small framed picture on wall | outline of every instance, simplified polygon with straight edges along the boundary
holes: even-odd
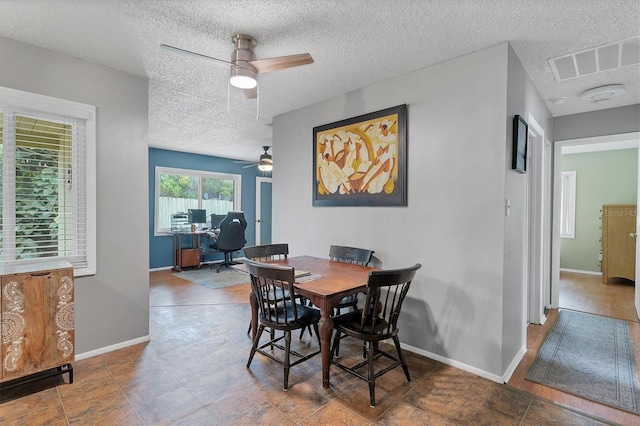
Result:
[[[527,140],[528,129],[528,125],[524,119],[519,115],[515,115],[513,123],[513,145],[512,168],[513,169],[521,173],[526,173]]]

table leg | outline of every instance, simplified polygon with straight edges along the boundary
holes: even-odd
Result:
[[[331,317],[332,308],[330,311],[321,310],[321,318],[319,322],[319,329],[321,341],[322,370],[323,386],[326,389],[330,387],[330,372],[331,338],[334,327]]]
[[[258,303],[257,298],[252,290],[249,297],[250,301],[251,311],[251,339],[254,340],[257,333],[258,321]]]

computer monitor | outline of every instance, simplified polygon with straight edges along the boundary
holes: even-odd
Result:
[[[203,224],[207,222],[206,216],[206,210],[202,209],[188,209],[188,213],[189,223],[196,224]]]
[[[210,217],[210,225],[212,229],[218,229],[219,227],[220,222],[226,217],[226,214],[211,214]]]

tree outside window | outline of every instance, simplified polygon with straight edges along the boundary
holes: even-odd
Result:
[[[156,222],[155,230],[158,234],[169,232],[171,228],[171,215],[179,213],[185,213],[190,209],[205,209],[208,217],[212,214],[224,215],[229,211],[240,210],[240,175],[181,169],[156,167],[156,210],[155,214]]]

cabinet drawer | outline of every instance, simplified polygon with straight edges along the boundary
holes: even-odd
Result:
[[[182,253],[181,260],[181,267],[188,267],[199,266],[200,260],[200,249],[184,249],[180,252]]]

